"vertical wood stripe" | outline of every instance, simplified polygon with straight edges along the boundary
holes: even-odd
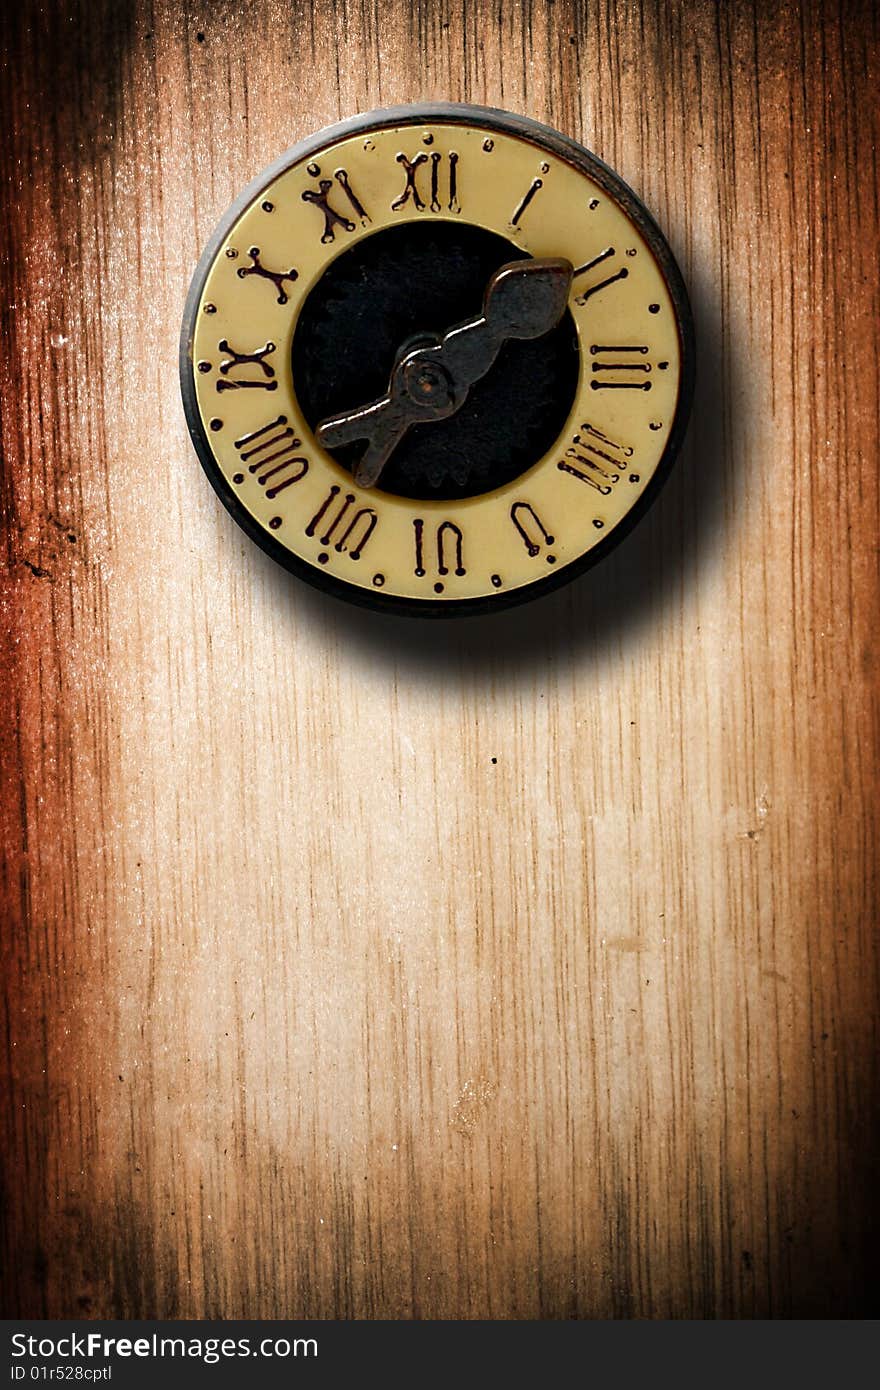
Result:
[[[2,279],[3,607],[2,800],[5,1311],[34,1316],[606,1317],[851,1315],[868,1312],[877,1100],[876,775],[877,361],[877,10],[868,4],[452,0],[66,3],[5,6]],[[654,511],[597,573],[534,607],[461,624],[419,625],[350,610],[293,582],[249,544],[216,502],[189,448],[176,383],[176,341],[188,277],[215,222],[242,186],[299,137],[354,111],[420,99],[470,100],[525,112],[581,139],[634,185],[667,231],[693,293],[700,352],[696,413],[682,461]]]

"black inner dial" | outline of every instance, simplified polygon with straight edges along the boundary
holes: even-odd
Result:
[[[436,222],[412,222],[368,236],[335,258],[309,294],[299,318],[293,341],[293,380],[299,404],[310,426],[383,395],[399,352],[423,334],[444,334],[454,325],[479,314],[490,275],[505,264],[526,254],[505,238],[470,224]],[[460,409],[451,417],[410,427],[382,472],[381,490],[416,499],[463,498],[494,490],[528,470],[550,449],[564,427],[576,394],[579,372],[577,334],[568,310],[556,327],[540,339],[507,341],[487,375],[473,385]],[[332,451],[339,464],[352,471],[364,448],[357,442]]]

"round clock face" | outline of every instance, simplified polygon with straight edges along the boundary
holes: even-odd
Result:
[[[435,616],[480,612],[533,597],[579,574],[622,537],[652,498],[682,439],[692,390],[693,348],[688,298],[670,251],[650,215],[614,173],[576,143],[525,118],[481,108],[445,105],[401,108],[347,121],[299,145],[251,186],[225,217],[200,263],[188,299],[181,344],[181,386],[191,436],[210,480],[241,527],[287,569],[342,598],[394,611]]]

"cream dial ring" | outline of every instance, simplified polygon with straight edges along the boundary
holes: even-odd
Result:
[[[575,142],[523,117],[472,106],[434,105],[380,111],[340,124],[298,145],[254,183],[228,212],[202,258],[190,290],[181,339],[181,384],[189,431],[212,485],[242,528],[288,570],[341,598],[382,609],[428,617],[480,613],[538,596],[581,573],[626,534],[654,497],[682,442],[693,389],[693,335],[686,289],[661,232],[635,196],[613,172]],[[423,365],[456,323],[473,324],[491,276],[531,259],[571,265],[564,320],[542,336],[504,344],[453,418],[416,423],[389,438],[376,485],[358,486],[356,456],[318,443],[343,437],[325,427],[385,393],[404,355]]]

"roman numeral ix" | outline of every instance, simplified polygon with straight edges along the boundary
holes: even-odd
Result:
[[[265,489],[267,498],[272,499],[286,488],[302,479],[308,471],[308,459],[296,453],[302,441],[296,436],[282,413],[275,419],[235,440],[234,445],[243,464],[247,465],[248,472],[255,476],[259,485]]]

